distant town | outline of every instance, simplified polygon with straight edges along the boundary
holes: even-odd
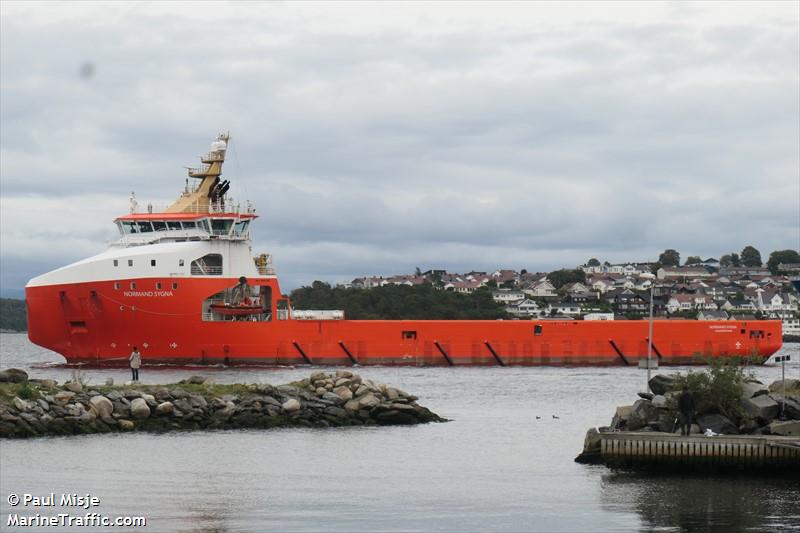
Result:
[[[800,295],[793,281],[800,284],[800,254],[792,249],[773,252],[768,262],[763,265],[759,251],[749,245],[739,254],[728,254],[719,259],[691,256],[681,266],[679,252],[666,249],[655,262],[628,262],[612,264],[593,258],[573,269],[562,269],[547,273],[499,269],[492,272],[473,271],[461,274],[434,269],[386,277],[378,276],[359,277],[337,286],[344,288],[369,289],[390,285],[416,286],[428,283],[438,289],[467,294],[480,290],[491,291],[492,299],[503,306],[508,315],[518,318],[566,317],[585,320],[641,319],[649,316],[652,296],[653,316],[659,318],[687,318],[703,320],[752,319],[778,319],[783,321],[783,336],[800,337]]]

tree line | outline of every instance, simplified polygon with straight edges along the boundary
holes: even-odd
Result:
[[[721,267],[761,267],[763,263],[761,252],[752,245],[747,245],[739,253],[731,252],[720,257],[719,262]],[[800,254],[797,250],[787,249],[774,251],[768,256],[767,267],[772,274],[781,274],[779,264],[800,263]],[[681,261],[680,253],[674,249],[667,249],[660,254],[657,262],[653,268],[654,272],[661,267],[678,267]],[[699,256],[688,256],[684,262],[685,266],[696,265],[706,262]],[[599,259],[592,258],[587,261],[586,266],[600,266]]]
[[[331,287],[327,282],[315,281],[312,285],[298,288],[292,291],[290,295],[293,307],[300,310],[313,309],[343,309],[347,319],[364,320],[389,319],[418,319],[422,320],[439,319],[462,320],[509,318],[503,307],[492,299],[491,290],[486,287],[479,288],[469,295],[450,291],[437,290],[429,283],[414,286],[400,285],[386,285],[367,290],[353,288]]]

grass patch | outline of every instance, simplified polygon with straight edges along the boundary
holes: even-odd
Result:
[[[11,400],[15,397],[28,400],[40,398],[41,394],[36,386],[30,383],[0,383],[0,397],[6,399]]]
[[[208,397],[220,396],[228,394],[239,395],[255,392],[254,386],[249,384],[189,384],[171,383],[172,384],[149,385],[137,384],[109,386],[99,386],[91,387],[92,390],[96,390],[102,394],[106,394],[112,391],[137,391],[151,394],[157,390],[162,389],[172,390],[173,389],[180,389],[192,394]]]

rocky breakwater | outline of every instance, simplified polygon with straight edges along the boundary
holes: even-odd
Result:
[[[130,384],[115,386],[108,382],[101,387],[73,381],[60,385],[52,379],[31,380],[22,370],[11,369],[0,373],[0,438],[11,438],[135,431],[161,432],[183,430],[301,427],[320,428],[345,426],[404,425],[446,421],[417,402],[417,397],[385,384],[378,384],[350,371],[315,372],[308,378],[287,385],[253,384],[216,384],[209,378],[195,376],[175,384],[163,385]]]
[[[575,460],[579,462],[598,462],[602,434],[610,432],[646,432],[680,434],[678,418],[678,398],[685,389],[691,391],[694,398],[696,411],[689,435],[771,435],[797,437],[800,444],[800,380],[788,379],[784,381],[778,380],[767,386],[745,373],[743,369],[731,366],[714,368],[702,373],[691,372],[687,374],[656,375],[649,382],[650,393],[638,393],[639,398],[632,404],[617,407],[609,426],[590,429],[586,434],[583,451]]]

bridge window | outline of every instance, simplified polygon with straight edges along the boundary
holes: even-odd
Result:
[[[123,222],[120,226],[123,235],[128,235],[132,233],[138,233],[139,229],[136,226],[136,222]]]
[[[183,228],[184,230],[193,229],[195,229],[197,226],[196,222],[192,221],[184,221],[182,222]]]
[[[166,231],[167,227],[165,222],[163,221],[152,221],[152,224],[154,231]]]
[[[169,230],[181,230],[181,222],[179,221],[168,221],[167,224]]]
[[[193,261],[192,261],[190,269],[192,275],[222,275],[223,271],[223,260],[221,254],[206,254],[206,255]]]
[[[151,232],[153,231],[152,228],[150,221],[141,221],[137,222],[138,232],[142,233]]]
[[[534,335],[537,336],[542,335],[543,330],[543,326],[540,324],[536,324],[534,327]]]
[[[232,226],[233,221],[229,219],[211,219],[211,233],[214,235],[228,235]]]
[[[238,221],[234,226],[234,235],[240,236],[244,234],[246,232],[249,222],[250,221]]]

